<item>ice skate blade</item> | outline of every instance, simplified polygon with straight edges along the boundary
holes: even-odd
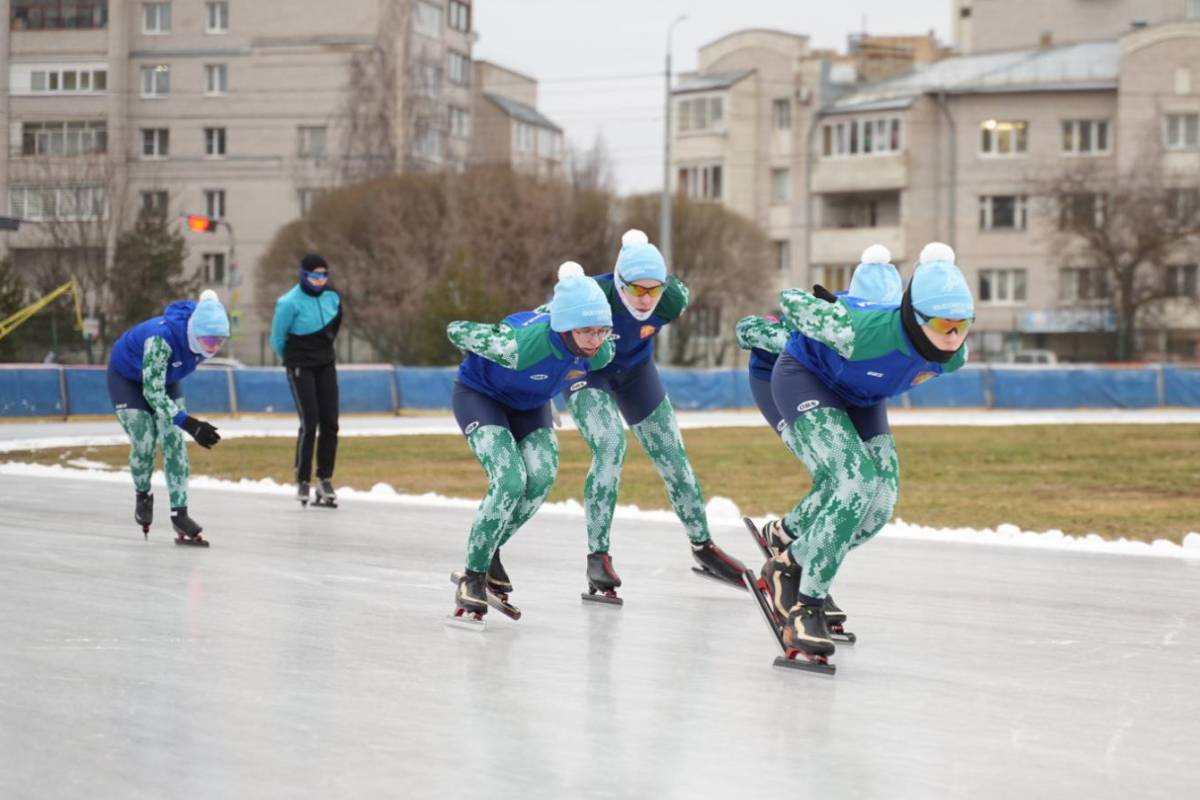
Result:
[[[836,665],[825,662],[811,661],[802,656],[798,656],[794,658],[788,658],[784,656],[777,656],[773,663],[775,667],[832,675],[836,674]]]
[[[324,508],[337,509],[338,505],[337,505],[336,501],[328,501],[316,500],[311,504],[315,507],[320,508]]]
[[[830,638],[835,641],[847,644],[853,644],[858,640],[855,634],[851,632],[844,632],[840,633],[830,632]]]
[[[771,552],[766,540],[758,527],[750,517],[743,517],[743,521],[755,542],[766,558],[772,558],[774,554]]]
[[[611,596],[600,593],[586,593],[581,593],[581,599],[588,602],[606,605],[619,606],[623,606],[623,599],[617,596]]]
[[[175,540],[175,544],[179,546],[207,548],[211,545],[207,540],[201,539],[185,539],[177,537]]]
[[[466,615],[458,616],[451,614],[445,618],[444,623],[448,627],[460,629],[478,633],[483,633],[486,628],[486,620],[481,619],[477,619],[472,615]]]
[[[748,591],[743,580],[735,584],[719,576],[704,568],[693,566],[692,572],[703,578],[716,582],[730,588],[744,591]]]
[[[486,592],[488,605],[504,614],[515,621],[520,619],[522,614],[521,610],[517,607],[508,602],[488,588]],[[451,573],[450,579],[452,584],[456,584],[461,580],[462,574],[456,571]]]

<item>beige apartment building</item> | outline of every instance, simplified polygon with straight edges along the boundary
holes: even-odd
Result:
[[[1183,194],[1200,191],[1200,20],[1185,19],[1133,28],[1115,38],[950,57],[914,66],[882,81],[862,83],[854,64],[810,52],[806,36],[754,29],[729,35],[701,49],[697,73],[682,75],[674,91],[673,170],[676,192],[718,201],[758,223],[774,244],[781,286],[820,283],[832,290],[844,290],[862,249],[875,242],[888,246],[906,278],[922,245],[932,239],[950,242],[975,289],[979,320],[972,342],[973,354],[992,361],[1018,349],[1051,348],[1070,361],[1104,360],[1116,325],[1099,271],[1061,251],[1057,212],[1034,198],[1033,185],[1073,164],[1088,163],[1112,172],[1130,167],[1149,153]],[[1149,358],[1200,359],[1200,318],[1196,258],[1182,253],[1170,276],[1175,296],[1145,310],[1139,349]]]
[[[474,164],[507,164],[519,171],[540,177],[554,179],[562,176],[564,156],[563,129],[537,110],[537,81],[533,78],[487,61],[476,61],[472,110],[474,125],[470,162]]]
[[[52,251],[72,250],[80,258],[110,259],[117,234],[131,223],[141,205],[159,208],[178,221],[187,240],[189,266],[220,294],[237,321],[231,354],[249,364],[273,363],[266,337],[269,322],[258,317],[254,275],[260,256],[280,227],[304,213],[318,194],[344,182],[399,171],[461,169],[473,161],[473,139],[499,115],[511,120],[536,117],[532,151],[527,153],[525,121],[513,122],[508,163],[533,158],[532,169],[548,171],[553,147],[561,154],[561,130],[536,112],[536,82],[520,75],[528,99],[484,108],[474,78],[472,0],[166,0],[9,0],[0,21],[0,125],[9,132],[9,147],[0,152],[0,213],[25,219],[19,231],[0,236],[0,245],[28,275],[45,266]],[[221,220],[216,233],[189,232],[182,217],[196,213]],[[497,98],[513,97],[513,84],[502,82]],[[488,160],[506,161],[506,153],[489,153]],[[472,125],[474,114],[481,112],[483,125]]]

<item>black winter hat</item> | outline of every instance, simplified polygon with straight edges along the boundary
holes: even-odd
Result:
[[[308,253],[302,257],[299,268],[303,271],[310,272],[319,268],[324,268],[328,269],[328,265],[325,259],[317,253]]]

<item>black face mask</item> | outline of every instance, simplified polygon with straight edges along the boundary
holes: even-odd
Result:
[[[917,319],[912,303],[910,285],[904,292],[901,305],[901,318],[904,329],[918,354],[928,361],[943,364],[947,363],[955,356],[958,351],[947,352],[938,348],[929,340]]]
[[[300,268],[299,275],[299,284],[303,292],[310,296],[317,297],[321,295],[326,289],[330,288],[330,281],[326,281],[325,285],[318,289],[312,286],[305,277],[306,271]]]

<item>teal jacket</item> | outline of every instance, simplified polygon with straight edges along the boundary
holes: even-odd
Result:
[[[335,361],[334,343],[342,320],[342,303],[340,294],[332,286],[317,294],[306,293],[302,286],[298,284],[277,299],[272,325],[271,336],[272,347],[286,366],[321,366]]]

